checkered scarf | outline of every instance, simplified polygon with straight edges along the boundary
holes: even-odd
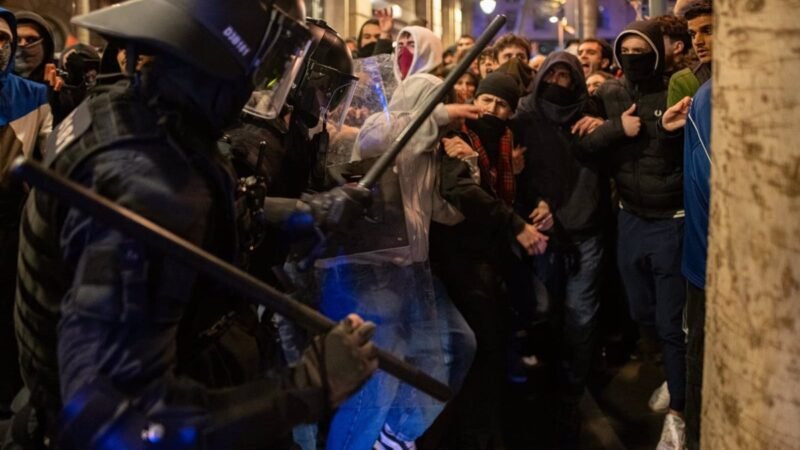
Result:
[[[501,138],[496,165],[493,167],[489,157],[478,135],[464,125],[463,130],[468,136],[472,144],[473,149],[478,153],[478,163],[481,175],[493,190],[495,195],[502,200],[509,206],[513,205],[515,194],[515,178],[512,165],[513,135],[512,131],[508,127]]]

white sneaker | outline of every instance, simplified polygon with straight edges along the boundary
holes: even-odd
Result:
[[[377,440],[373,446],[373,450],[416,450],[415,441],[405,441],[403,440],[395,434],[388,424],[385,424]]]
[[[685,423],[682,418],[674,414],[667,414],[665,419],[661,437],[656,449],[657,450],[685,450]]]
[[[528,368],[533,368],[539,365],[540,361],[538,359],[536,355],[531,355],[529,356],[524,356],[521,358],[523,365],[524,365]]]
[[[669,410],[670,396],[666,380],[665,382],[656,389],[652,394],[649,400],[648,404],[651,410],[658,413],[665,413]]]

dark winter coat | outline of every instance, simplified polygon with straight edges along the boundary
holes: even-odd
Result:
[[[622,38],[631,33],[647,39],[655,49],[658,55],[652,77],[636,84],[624,78],[620,80],[609,80],[598,89],[597,95],[601,102],[608,121],[589,137],[589,148],[593,151],[604,151],[608,158],[611,172],[615,180],[623,208],[639,216],[649,218],[662,218],[673,217],[683,209],[683,197],[682,193],[683,175],[682,131],[672,134],[665,132],[660,126],[660,120],[667,103],[667,80],[664,75],[664,58],[663,37],[657,24],[649,21],[631,23],[615,42],[615,55],[619,56]],[[636,103],[636,115],[642,119],[642,129],[636,137],[630,138],[625,136],[620,115]]]
[[[515,129],[523,131],[522,145],[527,148],[524,171],[519,175],[518,201],[521,212],[526,217],[537,205],[539,200],[545,200],[553,213],[558,227],[569,241],[579,241],[600,231],[610,208],[609,201],[608,182],[601,174],[596,156],[586,153],[583,148],[584,140],[571,133],[571,126],[583,116],[588,104],[588,94],[581,66],[577,58],[565,52],[555,52],[548,57],[534,80],[532,93],[521,100],[519,109],[514,119],[516,123]],[[540,98],[544,83],[543,79],[551,67],[559,63],[567,65],[572,73],[574,101],[569,105],[559,107]]]

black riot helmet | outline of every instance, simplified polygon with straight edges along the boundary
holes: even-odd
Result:
[[[343,38],[323,20],[308,18],[306,22],[312,34],[312,43],[304,60],[302,68],[295,81],[293,90],[290,94],[289,102],[294,108],[294,114],[310,128],[316,126],[320,118],[330,111],[347,110],[358,80],[353,73],[354,68],[351,54]],[[335,115],[343,118],[345,114]],[[340,121],[334,125],[341,125]]]
[[[280,110],[310,41],[310,33],[304,23],[305,8],[302,0],[130,0],[116,5],[73,18],[71,23],[94,31],[109,39],[129,44],[145,46],[173,56],[186,62],[213,77],[227,80],[249,82],[254,90],[269,86],[271,109]]]

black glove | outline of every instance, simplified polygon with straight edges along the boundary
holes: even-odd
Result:
[[[361,387],[378,367],[378,363],[375,353],[375,348],[371,341],[375,328],[375,324],[371,322],[365,322],[358,326],[353,325],[349,316],[343,320],[324,336],[317,336],[305,351],[302,358],[305,365],[308,377],[312,385],[323,387],[327,394],[330,408],[336,408]]]
[[[336,231],[346,230],[356,219],[363,216],[372,199],[370,190],[355,184],[348,184],[343,186],[334,188],[329,191],[315,194],[305,194],[300,198],[311,208],[311,213],[316,224],[325,230]]]

